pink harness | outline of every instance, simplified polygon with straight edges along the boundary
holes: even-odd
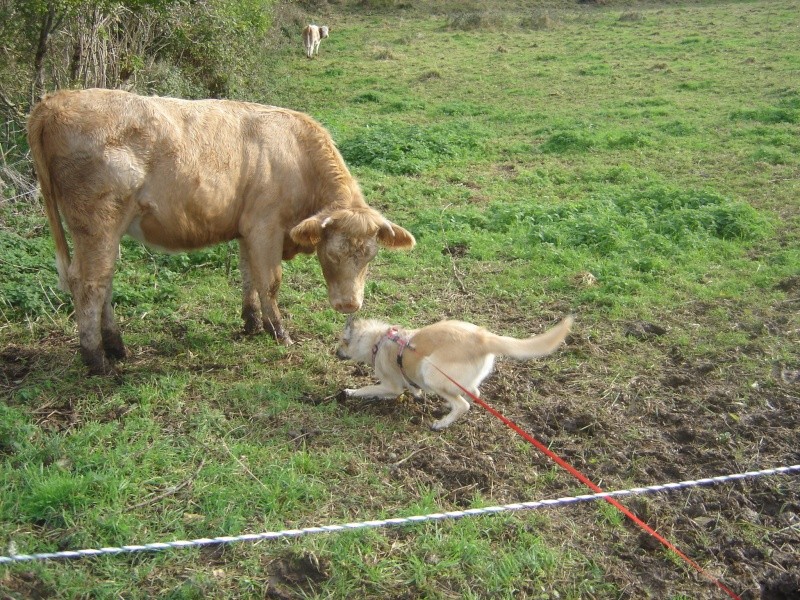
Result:
[[[384,341],[389,340],[395,342],[398,346],[398,350],[396,360],[403,377],[409,386],[418,389],[422,389],[418,385],[411,380],[406,374],[403,365],[403,354],[406,348],[414,349],[410,342],[409,338],[400,335],[398,327],[392,326],[387,331],[378,341],[373,347],[372,352],[372,365],[374,370],[377,355]]]

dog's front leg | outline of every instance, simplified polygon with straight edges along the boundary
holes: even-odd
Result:
[[[345,389],[344,392],[348,397],[365,398],[369,398],[392,399],[396,398],[402,394],[403,390],[402,388],[397,388],[394,386],[382,383],[377,385],[371,385],[356,389]]]

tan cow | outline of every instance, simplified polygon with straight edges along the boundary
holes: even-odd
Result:
[[[108,359],[127,355],[111,304],[113,271],[120,240],[125,233],[151,246],[168,251],[187,251],[238,238],[240,249],[245,330],[252,333],[265,329],[282,342],[292,343],[282,326],[276,298],[281,280],[281,260],[316,251],[328,288],[329,302],[339,313],[354,313],[362,304],[367,265],[381,246],[408,250],[416,244],[412,235],[368,206],[327,131],[308,115],[281,108],[224,100],[188,100],[141,96],[117,90],[94,89],[79,91],[60,91],[47,96],[32,109],[28,124],[28,137],[54,240],[61,286],[73,295],[82,356],[92,373],[108,373],[111,369]],[[74,259],[70,261],[62,218],[73,237]]]
[[[302,34],[304,46],[308,58],[313,58],[314,54],[318,55],[321,39],[329,38],[329,28],[326,26],[319,26],[311,24],[306,26],[303,31]]]

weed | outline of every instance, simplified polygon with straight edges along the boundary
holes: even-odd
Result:
[[[773,124],[788,123],[793,124],[800,123],[800,110],[794,108],[774,107],[766,108],[743,110],[734,111],[731,115],[731,120],[751,120],[766,124]]]
[[[619,527],[625,522],[625,516],[613,505],[607,502],[598,502],[597,507],[598,519],[605,523],[614,527]]]
[[[348,163],[357,166],[368,166],[392,174],[420,174],[426,169],[440,163],[443,159],[455,157],[478,147],[478,140],[475,132],[466,124],[460,126],[455,124],[425,128],[397,123],[386,122],[365,127],[361,132],[339,144],[340,150]]]

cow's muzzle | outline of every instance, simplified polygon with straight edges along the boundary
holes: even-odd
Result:
[[[351,314],[357,312],[361,307],[362,302],[354,301],[336,301],[331,303],[335,310],[341,313],[347,314]]]

